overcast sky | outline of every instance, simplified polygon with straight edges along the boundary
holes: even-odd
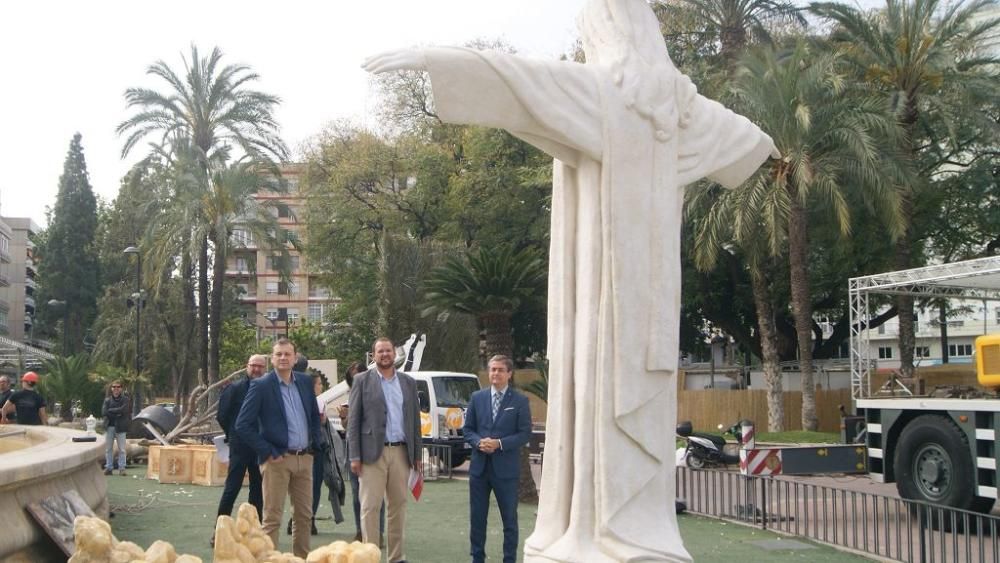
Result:
[[[179,72],[193,42],[207,55],[214,45],[224,50],[224,62],[249,64],[262,78],[255,87],[283,99],[277,114],[285,141],[294,149],[321,130],[324,124],[344,117],[364,122],[376,100],[367,75],[359,67],[365,56],[398,46],[461,44],[476,38],[504,38],[524,54],[553,57],[568,50],[576,37],[575,17],[586,0],[329,0],[323,2],[234,0],[177,0],[167,3],[103,0],[96,2],[34,0],[30,2],[4,2],[0,9],[0,109],[0,212],[5,216],[30,217],[44,227],[46,207],[54,205],[62,166],[73,134],[80,131],[92,186],[98,195],[111,202],[128,167],[145,153],[145,145],[138,145],[127,161],[120,160],[121,141],[113,129],[128,116],[122,92],[130,86],[152,86],[164,91],[164,85],[145,76],[145,68],[160,58]]]

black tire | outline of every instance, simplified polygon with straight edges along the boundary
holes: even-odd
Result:
[[[460,466],[468,460],[469,455],[465,453],[456,453],[453,449],[451,459],[451,467],[452,469],[456,468]]]
[[[685,458],[685,462],[688,468],[699,470],[699,469],[703,469],[706,465],[705,460],[700,457],[695,455],[693,451],[689,451]]]
[[[966,436],[950,418],[938,415],[924,415],[913,420],[901,432],[894,459],[897,490],[902,498],[921,501],[952,508],[975,510],[981,503],[976,504],[975,473],[972,456]],[[931,510],[931,526],[938,528],[938,511]],[[944,528],[950,528],[949,516],[945,514]]]

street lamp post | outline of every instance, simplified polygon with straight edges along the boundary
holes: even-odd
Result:
[[[63,335],[62,356],[69,356],[68,351],[68,305],[65,300],[50,299],[47,303],[50,307],[57,308],[62,308],[63,312]]]
[[[132,297],[128,302],[130,306],[135,305],[136,311],[135,344],[136,348],[135,355],[135,369],[137,380],[141,372],[142,367],[141,358],[141,311],[143,304],[141,281],[142,266],[141,253],[137,246],[130,246],[123,250],[123,254],[134,254],[136,257],[136,290]],[[142,394],[141,385],[137,384],[134,390],[133,415],[137,414],[141,410],[142,400]]]

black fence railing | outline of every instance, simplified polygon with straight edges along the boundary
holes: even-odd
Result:
[[[908,562],[1000,562],[1000,517],[948,508],[876,494],[771,477],[745,477],[735,472],[720,470],[694,470],[677,467],[677,497],[686,500],[689,512],[733,521],[786,534],[807,538],[887,559]]]
[[[424,453],[423,475],[425,480],[432,480],[442,478],[452,479],[452,451],[450,446],[446,445],[424,444]]]

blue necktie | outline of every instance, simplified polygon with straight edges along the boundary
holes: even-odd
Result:
[[[496,392],[493,396],[492,406],[493,420],[497,418],[499,411],[500,405],[503,397],[503,393]]]

